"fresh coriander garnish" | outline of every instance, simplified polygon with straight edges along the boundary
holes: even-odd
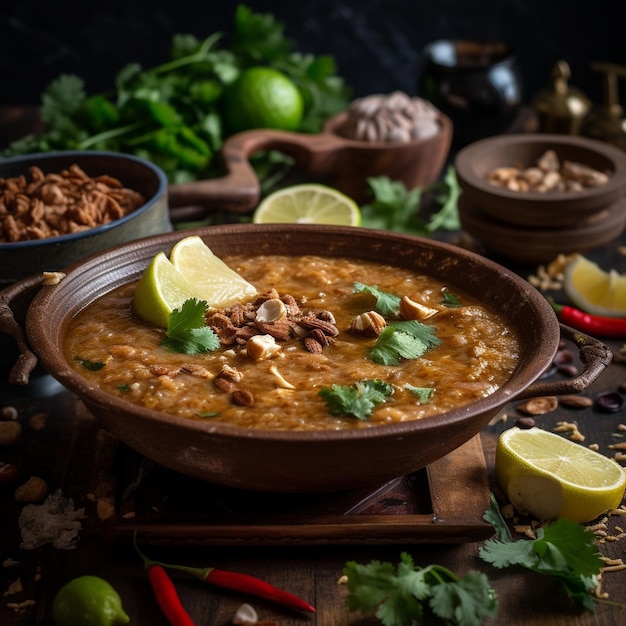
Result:
[[[594,599],[591,593],[597,586],[597,577],[600,573],[603,563],[595,545],[595,536],[592,531],[579,524],[566,519],[558,519],[545,527],[538,527],[536,531],[537,539],[524,539],[514,540],[505,521],[502,517],[497,503],[492,494],[490,509],[484,514],[484,519],[492,524],[496,533],[496,537],[487,541],[479,550],[480,557],[485,561],[500,569],[515,565],[519,565],[537,573],[553,576],[560,581],[569,596],[580,606],[590,612],[594,612]]]
[[[116,387],[117,390],[124,393],[128,392],[131,388],[129,384],[121,384]]]
[[[397,317],[401,298],[394,294],[380,290],[376,285],[366,285],[356,281],[353,285],[353,293],[367,293],[373,296],[376,300],[375,308],[378,313],[385,317],[392,318]]]
[[[343,571],[347,579],[348,598],[347,603],[349,610],[366,612],[376,610],[376,616],[386,626],[403,626],[420,623],[427,608],[447,624],[456,624],[460,626],[477,626],[484,623],[487,618],[495,618],[498,610],[497,596],[484,572],[470,571],[464,576],[460,577],[444,566],[433,564],[422,568],[415,566],[413,558],[404,551],[396,568],[391,563],[374,560],[367,564],[347,563]]]
[[[206,302],[194,299],[189,299],[184,302],[181,308],[173,311],[170,315],[166,333],[167,337],[162,343],[166,348],[173,352],[192,354],[216,350],[220,345],[219,339],[212,329],[205,325],[205,314],[208,307]]]
[[[84,359],[77,357],[76,359],[81,365],[81,366],[90,371],[98,371],[105,367],[105,363],[100,361],[92,361],[88,359]]]
[[[413,359],[421,357],[430,349],[440,344],[440,340],[436,337],[434,328],[416,321],[390,322],[378,337],[368,356],[372,361],[384,365],[398,365],[401,359]]]
[[[403,387],[416,396],[421,404],[425,404],[428,402],[435,391],[435,389],[431,387],[419,387],[411,385],[407,383]]]
[[[386,401],[387,397],[393,394],[393,386],[379,379],[357,381],[354,386],[340,385],[334,385],[320,389],[318,395],[324,399],[331,414],[336,415],[351,415],[362,420],[368,419],[376,405]]]
[[[424,236],[429,236],[439,230],[458,230],[460,226],[458,210],[458,201],[460,190],[454,167],[449,166],[443,179],[430,186],[418,187],[409,190],[402,182],[392,180],[387,177],[371,177],[367,180],[373,199],[361,207],[362,225],[366,227],[389,230]],[[428,206],[433,205],[433,210],[422,219],[423,198],[429,193],[433,201]]]
[[[451,308],[456,307],[463,306],[460,300],[457,295],[446,290],[443,291],[442,303],[446,306]]]

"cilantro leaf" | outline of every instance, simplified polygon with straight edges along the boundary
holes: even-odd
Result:
[[[452,308],[461,306],[461,302],[459,298],[454,294],[446,290],[443,293],[442,303],[446,306]]]
[[[430,349],[440,343],[433,328],[419,322],[412,320],[411,321],[395,322],[390,323],[380,334],[370,352],[369,357],[372,361],[384,365],[398,365],[401,359],[413,359],[421,357]]]
[[[486,618],[496,617],[498,605],[496,594],[490,586],[487,576],[483,572],[471,571],[459,580],[442,583],[432,587],[432,597],[430,604],[434,613],[443,620],[467,626],[482,626]]]
[[[430,387],[419,387],[408,384],[404,384],[404,388],[408,390],[416,396],[421,404],[427,403],[430,399],[435,390],[434,388]]]
[[[448,623],[463,626],[480,626],[486,618],[496,617],[497,611],[497,598],[484,573],[472,572],[461,578],[445,567],[438,565],[430,565],[424,568],[416,567],[411,556],[403,552],[396,568],[390,563],[375,560],[367,564],[348,562],[344,568],[348,589],[347,604],[350,611],[366,611],[376,610],[376,615],[384,626],[404,626],[420,621],[426,608]]]
[[[373,296],[376,301],[375,307],[377,312],[386,317],[397,317],[401,300],[399,296],[379,289],[376,285],[370,286],[356,281],[353,285],[353,293],[367,293]]]
[[[459,230],[461,226],[458,210],[458,200],[461,193],[461,189],[456,176],[456,172],[453,166],[449,166],[442,181],[433,187],[437,202],[441,204],[441,208],[431,216],[426,228],[429,234],[439,230]]]
[[[81,366],[90,371],[98,371],[105,367],[105,363],[100,361],[92,361],[89,359],[85,359],[78,357],[76,359],[81,365]]]
[[[513,565],[518,565],[536,573],[552,576],[560,581],[568,595],[581,607],[593,613],[594,606],[591,594],[597,583],[596,577],[600,573],[603,563],[595,545],[595,537],[593,532],[581,525],[566,519],[558,519],[546,526],[537,528],[537,539],[513,539],[500,513],[494,497],[492,495],[490,509],[484,514],[484,519],[492,524],[496,531],[496,537],[487,541],[479,550],[479,554],[482,559],[498,568],[503,568]]]
[[[378,379],[357,381],[354,386],[339,385],[335,384],[330,387],[323,387],[317,394],[326,401],[329,412],[334,415],[351,415],[364,421],[371,414],[376,405],[385,402],[388,396],[393,395],[393,388],[390,384]]]
[[[189,299],[184,302],[181,308],[173,311],[170,315],[166,333],[167,337],[162,343],[166,348],[173,352],[192,354],[215,350],[220,347],[219,339],[212,329],[206,326],[204,315],[207,309],[207,302],[193,299]]]

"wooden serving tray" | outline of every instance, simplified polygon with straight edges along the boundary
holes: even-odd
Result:
[[[100,530],[112,539],[128,538],[137,530],[143,542],[178,545],[252,545],[256,546],[330,544],[365,544],[458,543],[484,540],[493,534],[492,526],[482,519],[489,506],[489,482],[480,438],[478,434],[461,447],[428,467],[409,476],[398,478],[375,488],[338,493],[297,495],[250,492],[210,484],[181,475],[149,461],[123,446],[116,444],[116,453],[105,463],[101,458],[99,482],[95,492],[101,500],[116,492],[109,519],[102,521]],[[108,465],[116,474],[115,479],[106,469]]]

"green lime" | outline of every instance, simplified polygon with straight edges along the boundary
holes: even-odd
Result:
[[[197,298],[197,288],[181,274],[162,251],[153,258],[141,277],[136,287],[133,299],[133,308],[137,315],[146,321],[162,328],[167,328],[170,315],[174,309],[180,308],[187,299]]]
[[[123,609],[120,596],[114,588],[105,580],[99,577],[86,575],[72,579],[59,590],[54,599],[52,610],[55,626],[112,626],[128,624],[131,620]]]
[[[246,69],[240,75],[225,91],[225,115],[230,132],[236,132],[257,128],[267,128],[294,131],[298,129],[302,120],[304,105],[302,95],[296,85],[284,73],[272,68],[258,66]]]
[[[351,226],[361,226],[361,214],[358,206],[353,199],[334,188],[314,183],[305,183],[282,188],[272,193],[263,200],[253,214],[253,222],[258,224],[273,223],[329,224]]]

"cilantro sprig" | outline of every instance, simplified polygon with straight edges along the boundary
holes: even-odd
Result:
[[[393,386],[379,379],[357,381],[353,386],[335,384],[330,387],[325,387],[319,390],[318,395],[324,399],[331,415],[351,415],[362,420],[367,419],[377,405],[384,402],[394,391]]]
[[[190,298],[184,302],[181,308],[173,311],[170,315],[166,332],[166,337],[162,343],[169,351],[189,354],[193,354],[216,350],[220,345],[219,339],[213,330],[205,325],[205,315],[207,308],[207,302]]]
[[[436,336],[434,328],[414,320],[406,321],[390,322],[378,337],[369,354],[369,358],[376,363],[384,365],[398,365],[402,359],[415,359],[424,355],[427,351],[441,343],[440,339]]]
[[[177,34],[172,37],[170,58],[163,64],[145,69],[138,62],[131,62],[118,71],[111,89],[105,93],[88,94],[83,77],[61,74],[41,94],[41,117],[45,127],[43,132],[32,133],[15,141],[4,152],[4,156],[36,152],[96,149],[134,154],[151,160],[165,171],[170,182],[175,183],[221,175],[222,166],[217,156],[230,131],[224,117],[224,92],[243,70],[254,65],[268,66],[283,71],[296,83],[306,104],[301,132],[319,132],[327,118],[347,108],[351,96],[350,90],[337,73],[333,56],[308,55],[295,51],[295,43],[285,35],[285,25],[268,13],[259,13],[242,4],[236,7],[230,32],[215,32],[202,39],[190,34]],[[253,163],[263,162],[258,171],[271,168],[259,153]]]
[[[359,564],[353,561],[347,563],[343,571],[347,578],[347,603],[349,610],[369,612],[375,609],[376,615],[384,626],[404,626],[420,621],[427,609],[448,624],[456,624],[460,626],[481,626],[485,619],[496,617],[498,608],[497,597],[484,573],[471,571],[461,578],[446,567],[435,564],[424,567],[416,567],[412,557],[404,551],[396,568],[390,563],[375,560],[367,564]]]
[[[590,593],[597,587],[597,577],[603,565],[600,555],[595,545],[595,537],[593,532],[581,525],[566,519],[559,519],[544,527],[539,527],[536,532],[537,538],[514,540],[492,494],[490,508],[484,515],[485,520],[491,523],[496,533],[495,538],[488,540],[479,550],[480,557],[485,561],[500,569],[518,565],[537,573],[554,577],[559,580],[567,593],[577,605],[591,612],[594,612],[594,599]]]
[[[373,196],[371,201],[361,206],[362,226],[407,233],[422,236],[429,236],[440,230],[458,230],[460,226],[458,211],[458,202],[460,191],[455,169],[451,166],[447,169],[444,178],[431,186],[419,187],[409,189],[400,181],[396,181],[384,176],[368,178],[369,190]],[[433,210],[426,216],[424,198],[428,195],[432,196]]]
[[[374,297],[375,301],[375,308],[377,312],[384,317],[389,318],[393,318],[397,317],[401,300],[399,296],[382,290],[376,285],[367,285],[360,282],[353,282],[353,293],[367,293]]]

